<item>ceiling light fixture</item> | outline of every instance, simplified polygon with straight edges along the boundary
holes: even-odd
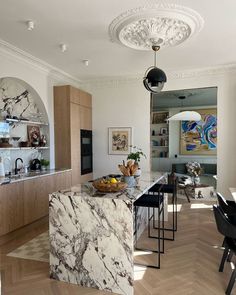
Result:
[[[152,48],[152,49],[154,52],[154,66],[148,68],[143,79],[143,83],[146,89],[151,92],[154,93],[158,93],[163,89],[164,85],[165,82],[166,84],[167,79],[166,74],[161,69],[157,68],[156,63],[156,54],[157,52],[160,48],[161,47],[157,45],[153,45]]]
[[[182,111],[174,115],[167,119],[167,121],[199,121],[201,120],[201,116],[198,112],[194,111]],[[183,101],[187,97],[182,95],[178,97],[178,98]],[[181,107],[183,107],[182,101],[181,103]]]
[[[85,59],[86,60],[83,60],[84,65],[87,66],[89,65],[89,60]]]
[[[27,21],[27,28],[30,32],[31,31],[34,29],[34,25],[35,25],[33,21]]]
[[[67,51],[67,45],[65,44],[61,44],[60,47],[62,52],[65,53],[63,52]]]

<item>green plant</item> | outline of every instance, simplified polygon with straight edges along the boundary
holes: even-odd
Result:
[[[41,159],[40,164],[41,162],[41,166],[45,166],[45,167],[49,166],[50,163],[49,160]]]
[[[130,146],[132,150],[132,152],[127,156],[127,160],[133,160],[138,163],[139,161],[140,163],[140,159],[142,155],[145,159],[146,157],[147,156],[143,153],[142,149],[135,146]]]

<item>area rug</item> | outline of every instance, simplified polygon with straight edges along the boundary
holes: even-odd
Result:
[[[9,256],[18,258],[34,260],[44,262],[49,262],[49,235],[48,231],[47,231],[39,235],[38,235],[38,236],[19,247],[6,255]]]

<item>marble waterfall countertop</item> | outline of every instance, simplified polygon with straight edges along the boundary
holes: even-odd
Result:
[[[133,248],[134,238],[133,220],[134,208],[133,203],[144,193],[156,183],[165,179],[165,174],[160,172],[151,172],[147,173],[143,173],[139,179],[137,187],[128,189],[117,193],[98,193],[91,184],[73,186],[70,190],[64,190],[51,194],[49,200],[49,225],[50,247],[50,277],[58,280],[81,285],[87,287],[91,287],[124,295],[132,295],[133,291],[134,271],[133,266],[134,252]]]
[[[6,184],[18,182],[40,177],[47,176],[51,175],[68,171],[71,171],[71,169],[49,169],[51,170],[39,171],[31,171],[25,174],[26,173],[20,173],[16,175],[12,175],[11,177],[0,178],[0,185],[4,185]]]

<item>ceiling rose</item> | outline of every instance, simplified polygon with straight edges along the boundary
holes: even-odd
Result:
[[[192,36],[198,34],[203,27],[204,23],[203,18],[195,11],[189,8],[183,6],[172,4],[159,4],[133,9],[123,13],[113,20],[109,27],[109,32],[111,40],[122,44],[128,47],[139,50],[150,50],[152,45],[158,45],[162,48],[171,46],[175,46],[183,42]]]

